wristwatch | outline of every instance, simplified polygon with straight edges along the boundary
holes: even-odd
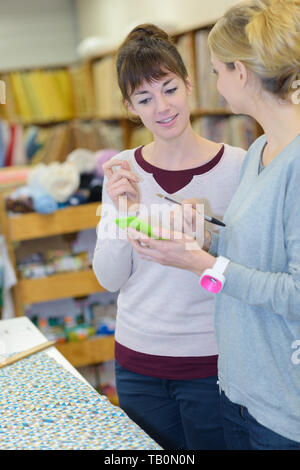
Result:
[[[200,286],[205,289],[213,293],[217,293],[221,291],[223,287],[225,282],[225,278],[224,273],[227,266],[230,260],[222,256],[218,256],[216,261],[214,265],[211,269],[206,269],[200,278]]]

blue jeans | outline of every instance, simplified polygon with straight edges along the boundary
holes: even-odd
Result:
[[[221,410],[223,418],[223,424],[226,444],[228,449],[233,450],[300,450],[300,443],[284,437],[276,433],[257,422],[249,413],[246,407],[231,402],[226,396],[223,391],[221,394]]]
[[[173,450],[225,449],[225,445],[220,412],[219,390],[216,376],[202,379],[188,380],[170,380],[151,377],[128,371],[116,362],[115,366],[116,374],[116,383],[120,406],[127,414],[135,422],[154,440],[164,449]]]

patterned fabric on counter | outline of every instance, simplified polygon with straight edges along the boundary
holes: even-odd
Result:
[[[112,405],[107,398],[101,395],[73,375],[45,353],[38,353],[0,370],[0,449],[24,449],[49,450],[62,449],[143,450],[162,449],[148,436],[119,408]]]

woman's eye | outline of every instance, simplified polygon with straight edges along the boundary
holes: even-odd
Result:
[[[212,72],[213,73],[217,75],[218,75],[218,73],[213,67]]]
[[[166,90],[166,93],[169,94],[174,94],[176,92],[177,88],[178,87],[174,87],[174,88]]]
[[[141,104],[146,104],[152,99],[148,98],[146,98],[142,100],[138,103]]]

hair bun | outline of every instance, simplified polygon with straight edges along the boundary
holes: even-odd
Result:
[[[146,34],[150,36],[155,35],[155,31],[154,31],[151,29],[147,27],[146,27],[138,26],[140,27],[136,27],[133,32],[135,33],[140,32],[144,34]]]
[[[254,4],[258,7],[261,12],[274,9],[274,11],[279,11],[284,7],[291,6],[295,6],[295,3],[297,3],[297,0],[255,0]]]
[[[148,39],[149,37],[153,37],[157,39],[166,40],[168,41],[170,39],[167,33],[158,27],[152,24],[148,23],[144,24],[142,24],[137,26],[131,31],[129,35],[130,39],[136,39],[141,41],[147,38]]]
[[[298,66],[299,62],[300,42],[300,37],[299,33],[300,27],[300,4],[299,0],[257,0],[253,2],[254,10],[252,18],[246,27],[246,32],[249,42],[260,59],[260,60],[268,65],[269,70],[273,70],[287,63],[287,59],[290,59],[290,65]]]
[[[254,7],[258,9],[258,14],[263,15],[271,16],[273,15],[278,16],[285,15],[285,11],[294,12],[295,8],[299,7],[299,0],[255,0],[253,3]]]

